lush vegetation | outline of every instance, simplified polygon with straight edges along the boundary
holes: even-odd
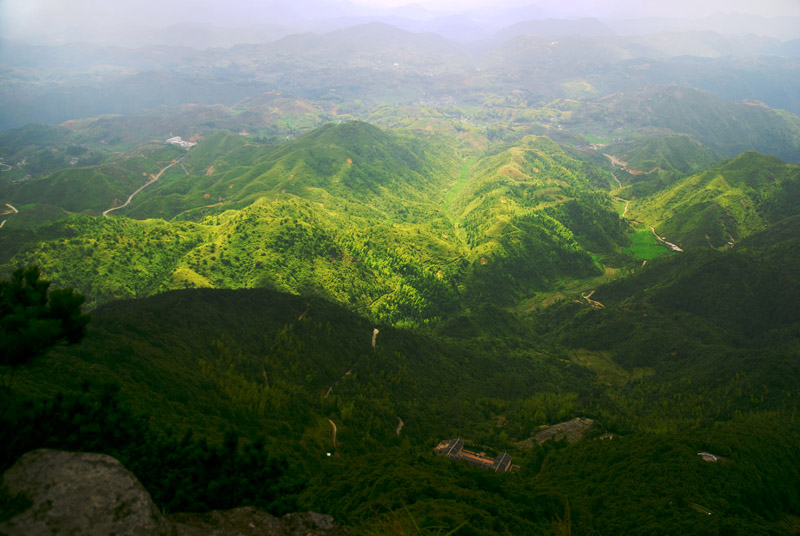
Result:
[[[475,55],[433,36],[368,25],[326,36],[302,35],[268,45],[212,51],[216,68],[197,69],[207,52],[165,50],[145,62],[156,71],[112,76],[105,87],[73,87],[68,107],[61,88],[42,94],[35,68],[7,88],[0,124],[20,124],[20,117],[73,119],[60,126],[30,125],[0,133],[0,270],[14,276],[0,285],[0,374],[6,381],[0,427],[0,465],[6,469],[21,453],[39,446],[108,452],[131,468],[166,513],[257,505],[278,514],[302,508],[332,514],[354,534],[778,534],[799,532],[800,514],[798,407],[800,206],[800,118],[757,101],[731,102],[750,90],[798,112],[797,94],[768,90],[761,79],[797,80],[791,58],[678,58],[684,42],[653,44],[654,58],[636,59],[642,44],[629,39],[552,40],[518,36]],[[458,437],[490,457],[509,451],[519,470],[499,475],[434,455],[438,441]],[[577,417],[594,420],[578,441],[534,439],[542,428]],[[163,143],[175,134],[198,143],[190,150]],[[711,72],[730,83],[715,94],[695,88],[717,84]],[[175,106],[138,113],[147,103]],[[79,294],[93,317],[87,328]],[[102,111],[138,114],[88,117]]]
[[[119,298],[142,297],[167,289],[202,287],[225,288],[266,287],[288,292],[325,297],[379,320],[418,323],[445,316],[465,305],[487,301],[507,305],[537,290],[552,289],[564,281],[603,273],[589,253],[612,253],[629,241],[611,198],[601,188],[609,182],[607,171],[571,157],[546,137],[529,137],[465,162],[448,138],[391,133],[364,123],[328,125],[274,149],[249,145],[239,136],[219,132],[206,139],[139,194],[131,208],[120,209],[141,216],[160,216],[171,220],[135,220],[116,217],[75,216],[35,230],[13,230],[0,236],[8,251],[10,265],[38,262],[48,278],[86,294],[91,305]],[[41,183],[47,192],[64,179],[58,174],[24,185],[31,190]],[[75,209],[71,201],[62,203],[66,209]],[[133,161],[148,162],[138,155]]]
[[[752,234],[765,229],[768,225],[797,214],[800,189],[800,167],[783,164],[780,160],[755,153],[745,153],[731,160],[680,180],[634,204],[631,210],[632,216],[650,222],[662,233],[684,247],[704,246],[714,248],[724,247]]]
[[[40,280],[38,268],[32,266],[25,270],[19,269],[14,272],[10,280],[0,280],[0,352],[0,362],[4,365],[14,367],[42,353],[55,344],[62,341],[73,344],[79,342],[84,334],[89,317],[81,313],[82,296],[76,294],[68,289],[58,289],[51,292],[49,288],[49,282]]]
[[[752,265],[722,274],[719,266],[753,263],[767,255],[771,262],[796,263],[796,234],[787,229],[790,241],[753,242],[740,252],[698,252],[651,262],[634,276],[599,289],[593,298],[606,304],[603,310],[565,302],[531,319],[488,307],[447,321],[426,334],[381,326],[372,347],[374,324],[326,301],[259,290],[186,290],[98,307],[82,345],[59,348],[19,369],[15,385],[19,394],[4,430],[30,430],[4,442],[6,465],[21,451],[38,446],[101,450],[125,460],[168,512],[255,503],[279,513],[293,507],[330,512],[357,533],[401,533],[414,527],[458,529],[465,534],[615,531],[646,534],[655,527],[686,535],[713,531],[780,532],[792,524],[798,508],[795,417],[800,396],[796,388],[797,318],[778,314],[744,331],[736,307],[704,307],[714,288],[739,287],[747,280],[763,286],[737,297],[750,310],[790,311],[798,292],[796,277],[775,281],[769,270],[751,279]],[[434,456],[431,449],[440,439],[458,436],[489,452],[510,451],[521,471],[497,475]],[[590,416],[597,422],[587,438],[575,444],[526,442],[542,426],[575,416]],[[680,299],[704,287],[708,295],[696,303]],[[718,463],[702,461],[700,450],[722,457]],[[86,386],[117,383],[118,393]]]

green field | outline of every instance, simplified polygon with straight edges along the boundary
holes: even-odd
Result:
[[[658,241],[651,230],[641,226],[630,233],[632,244],[630,248],[626,248],[625,252],[633,256],[638,259],[645,260],[651,260],[669,254],[670,252],[669,248]]]

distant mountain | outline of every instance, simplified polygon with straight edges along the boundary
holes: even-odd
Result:
[[[532,35],[549,38],[572,37],[576,36],[589,37],[607,37],[616,35],[612,29],[595,18],[582,18],[580,19],[551,19],[523,21],[504,28],[494,34],[494,40],[499,41],[506,41],[522,35]]]
[[[301,58],[313,58],[314,62],[334,61],[346,65],[358,59],[386,62],[385,67],[390,67],[395,61],[410,65],[434,65],[447,66],[450,60],[462,53],[462,47],[435,34],[405,31],[388,24],[372,22],[353,26],[321,34],[308,34],[287,37],[264,47],[264,51],[269,54],[281,54],[292,53]]]
[[[756,151],[773,155],[792,163],[800,162],[800,117],[781,110],[774,110],[759,101],[726,102],[708,92],[685,86],[670,85],[653,87],[620,95],[613,95],[602,104],[589,105],[587,109],[595,113],[603,108],[611,121],[644,126],[658,127],[689,135],[714,152],[717,157],[729,158],[746,151]],[[644,64],[643,68],[650,69],[650,65]]]
[[[625,19],[619,18],[607,20],[607,24],[621,35],[644,35],[665,32],[710,31],[729,37],[752,35],[767,37],[784,41],[798,38],[798,17],[765,17],[753,14],[730,14],[717,13],[717,14],[698,19],[686,18],[657,18]]]
[[[67,88],[49,87],[41,88],[32,94],[15,93],[5,100],[0,111],[0,129],[15,128],[31,122],[51,124],[57,124],[70,120],[108,114],[130,114],[139,113],[162,106],[177,106],[190,103],[233,105],[245,97],[272,89],[269,84],[258,82],[244,82],[240,84],[231,84],[223,80],[171,74],[152,71],[132,75],[114,76],[104,80],[96,86],[82,85]]]
[[[793,39],[795,40],[788,41],[775,46],[772,50],[773,53],[780,55],[795,57],[800,56],[800,39]]]

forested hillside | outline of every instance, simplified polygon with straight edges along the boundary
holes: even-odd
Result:
[[[649,268],[626,284],[599,289],[596,298],[605,301],[606,310],[567,304],[543,316],[521,317],[487,307],[428,334],[377,325],[324,301],[265,291],[184,290],[141,300],[114,303],[95,310],[88,338],[77,348],[60,349],[16,372],[15,385],[19,400],[68,392],[66,400],[23,418],[49,425],[52,433],[17,436],[6,444],[6,459],[35,446],[107,449],[128,461],[165,508],[202,509],[208,505],[177,481],[157,479],[153,466],[135,463],[142,449],[187,452],[180,471],[193,475],[192,449],[205,448],[191,437],[179,440],[187,431],[214,444],[228,431],[241,436],[240,456],[254,456],[248,445],[263,445],[272,462],[270,490],[282,490],[280,503],[274,495],[235,495],[239,504],[258,504],[277,510],[299,507],[330,512],[358,533],[395,530],[418,523],[457,528],[467,534],[552,530],[555,525],[586,533],[612,527],[625,533],[645,533],[650,525],[689,535],[741,526],[753,531],[780,531],[789,526],[800,492],[796,487],[797,438],[790,433],[798,402],[791,355],[797,355],[796,320],[789,319],[779,336],[762,337],[763,330],[736,337],[737,319],[658,298],[641,301],[651,280],[664,278],[664,269],[686,273],[661,295],[677,292],[700,274],[700,286],[713,286],[696,260],[681,255]],[[482,449],[511,452],[519,472],[497,475],[434,456],[431,449],[440,439],[459,436]],[[596,420],[583,441],[538,443],[530,439],[541,427],[578,416]],[[122,422],[128,431],[144,413],[154,439],[146,444],[101,440]],[[203,473],[215,487],[235,475],[244,491],[263,473],[237,473]],[[750,308],[765,307],[777,294],[754,293],[743,296]],[[771,304],[789,306],[797,294],[796,280]],[[118,394],[102,394],[97,386],[112,382],[122,386]],[[748,253],[711,253],[732,264]],[[703,461],[696,453],[704,450],[722,458],[717,462]],[[641,319],[643,314],[661,326],[648,329]],[[94,426],[74,428],[89,417]]]
[[[764,230],[767,226],[797,214],[800,189],[800,166],[785,164],[777,159],[754,153],[745,153],[733,159],[679,180],[662,191],[644,198],[633,204],[631,215],[655,225],[660,232],[669,236],[685,247],[724,247],[752,234]]]
[[[583,278],[603,273],[589,253],[610,253],[629,241],[613,200],[605,192],[609,174],[594,165],[571,158],[548,138],[531,137],[478,157],[463,157],[445,135],[430,139],[385,131],[362,122],[326,126],[276,148],[248,145],[241,137],[221,132],[206,138],[136,197],[135,202],[105,217],[75,216],[31,232],[10,230],[0,237],[7,245],[9,264],[38,264],[55,283],[71,286],[87,295],[90,304],[126,297],[141,297],[172,288],[200,287],[231,288],[263,287],[325,297],[382,320],[421,322],[460,309],[459,303],[491,302],[508,304],[538,290],[552,289],[565,278]],[[26,190],[47,193],[63,184],[63,176],[58,175],[25,183],[18,196],[25,201]],[[80,197],[60,203],[63,209],[73,210]],[[119,213],[142,217],[172,218],[140,220],[118,217]],[[92,197],[118,205],[111,193]],[[83,181],[92,176],[84,170],[73,170]]]

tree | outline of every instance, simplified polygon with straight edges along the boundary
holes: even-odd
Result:
[[[0,280],[0,365],[15,367],[43,353],[54,345],[63,341],[69,344],[77,343],[83,338],[90,316],[81,313],[81,306],[85,298],[71,289],[49,290],[50,282],[41,280],[39,269],[34,265],[24,270],[20,268],[14,271],[10,280]]]

